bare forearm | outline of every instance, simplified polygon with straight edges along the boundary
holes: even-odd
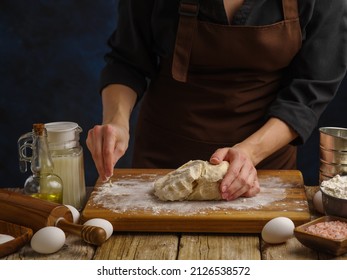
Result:
[[[298,136],[296,132],[291,129],[288,125],[279,119],[275,118],[271,118],[266,122],[264,126],[242,142],[236,145],[240,148],[248,153],[254,165],[256,165],[276,151],[292,141]]]
[[[102,92],[103,112],[103,124],[120,124],[127,127],[129,126],[129,122],[130,116],[136,101],[137,96],[135,92],[130,88],[126,86],[117,84],[107,86]]]
[[[113,175],[113,169],[119,158],[123,156],[128,147],[129,137],[129,121],[131,113],[136,101],[136,93],[131,88],[121,85],[109,85],[102,91],[103,113],[103,125],[97,125],[88,131],[88,136],[86,142],[89,150],[90,150],[101,180],[106,181]]]

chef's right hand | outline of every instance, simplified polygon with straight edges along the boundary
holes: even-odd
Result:
[[[124,155],[128,147],[129,141],[129,130],[127,127],[119,126],[112,124],[105,124],[103,125],[97,125],[90,129],[87,137],[86,142],[87,146],[90,151],[101,180],[104,182],[108,181],[113,174],[113,170],[115,165],[120,158]]]
[[[223,179],[220,185],[220,189],[221,193],[223,199],[229,200],[233,200],[241,196],[246,197],[251,197],[255,195],[260,192],[260,187],[257,175],[257,171],[248,153],[237,145],[231,147],[227,147],[218,149],[211,157],[210,162],[213,164],[218,164],[224,161],[229,161],[229,166],[228,170]]]

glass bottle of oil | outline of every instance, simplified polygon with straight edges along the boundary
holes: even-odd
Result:
[[[27,162],[31,162],[31,167],[32,175],[25,180],[24,189],[24,193],[42,199],[58,203],[62,203],[63,191],[63,183],[60,177],[53,173],[54,167],[48,146],[47,131],[43,123],[33,124],[33,131],[20,137],[18,141],[20,166],[21,172],[27,172]],[[27,156],[27,148],[32,150],[31,156]]]

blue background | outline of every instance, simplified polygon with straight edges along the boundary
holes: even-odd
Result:
[[[21,187],[31,171],[24,174],[19,172],[17,142],[20,135],[30,131],[34,122],[73,121],[82,126],[81,143],[84,148],[86,181],[87,185],[93,186],[97,178],[95,167],[85,144],[87,132],[94,125],[101,122],[101,101],[98,91],[99,74],[104,64],[103,56],[109,50],[106,44],[108,38],[116,26],[118,0],[44,0],[38,1],[16,0],[0,0],[0,187]],[[319,166],[319,136],[317,128],[307,143],[299,148],[299,158],[298,167],[303,173],[306,185],[314,185],[318,184]],[[347,103],[347,83],[345,79],[336,98],[329,106],[320,121],[319,126],[336,126],[347,127],[346,107]],[[131,148],[126,156],[119,162],[118,167],[130,167]],[[136,120],[134,116],[132,129]]]

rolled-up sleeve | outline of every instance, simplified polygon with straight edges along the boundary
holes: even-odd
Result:
[[[118,23],[116,31],[113,33],[108,42],[111,51],[105,55],[106,64],[101,73],[100,84],[100,91],[109,84],[121,84],[131,87],[137,94],[139,100],[145,91],[147,86],[147,78],[151,78],[155,75],[157,67],[157,59],[152,47],[152,43],[153,39],[151,29],[151,19],[154,0],[120,0],[118,8]]]
[[[330,1],[322,0],[317,0],[310,18],[304,27],[302,47],[292,62],[288,70],[285,86],[281,88],[275,101],[269,109],[268,113],[268,117],[277,117],[285,122],[298,133],[299,137],[292,144],[300,144],[305,142],[311,134],[317,125],[319,119],[329,102],[333,99],[346,72],[347,62],[347,2],[343,0]]]

